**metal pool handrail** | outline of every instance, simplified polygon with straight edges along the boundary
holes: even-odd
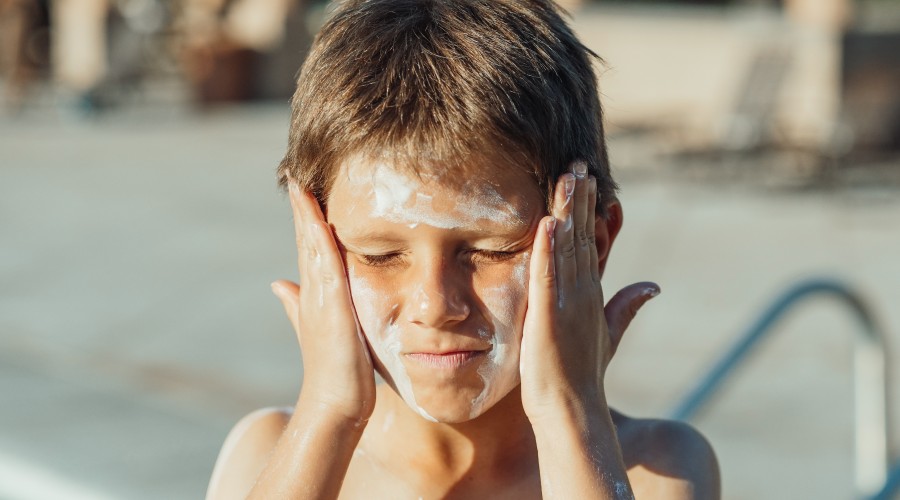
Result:
[[[670,419],[689,420],[697,415],[740,363],[744,362],[755,346],[772,331],[775,324],[802,300],[820,296],[832,296],[848,307],[860,324],[854,345],[855,397],[855,480],[857,491],[863,496],[871,496],[888,487],[887,481],[888,461],[887,450],[888,436],[886,358],[885,337],[862,297],[845,284],[835,280],[822,278],[803,281],[791,287],[769,306],[754,324],[741,335],[731,349],[726,352],[700,381],[670,412]]]
[[[900,491],[900,459],[894,465],[882,489],[868,500],[891,500],[896,492]]]

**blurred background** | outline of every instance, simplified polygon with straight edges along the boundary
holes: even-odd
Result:
[[[288,200],[276,189],[274,172],[286,146],[289,96],[312,35],[333,7],[327,2],[281,0],[0,0],[0,459],[0,499],[200,498],[225,435],[239,417],[259,407],[294,404],[302,376],[298,346],[268,283],[296,274]],[[581,38],[604,59],[598,68],[610,135],[610,152],[627,220],[604,277],[607,295],[636,280],[656,280],[664,289],[632,325],[609,372],[610,402],[621,411],[641,418],[670,416],[697,383],[783,293],[805,279],[831,278],[785,314],[700,406],[682,414],[709,437],[721,462],[725,499],[816,499],[889,498],[886,468],[900,457],[900,370],[890,369],[900,357],[900,0],[730,0],[570,1],[564,3]],[[833,292],[847,285],[873,318],[867,343],[852,312]],[[855,383],[857,367],[872,377]]]

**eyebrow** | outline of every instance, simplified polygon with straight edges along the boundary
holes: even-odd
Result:
[[[404,242],[399,238],[389,236],[382,233],[378,233],[369,231],[364,231],[364,232],[341,236],[338,238],[340,243],[349,243],[353,245],[390,244],[395,244]]]

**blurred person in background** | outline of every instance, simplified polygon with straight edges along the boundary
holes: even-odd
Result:
[[[181,58],[186,75],[194,91],[195,97],[202,103],[260,98],[288,98],[292,92],[296,67],[300,64],[311,39],[307,25],[307,16],[314,1],[306,0],[184,0],[177,29],[183,36]]]
[[[62,106],[80,113],[91,113],[116,103],[124,88],[129,88],[159,69],[152,67],[153,51],[172,60],[188,83],[193,98],[201,104],[271,98],[288,98],[293,90],[294,74],[290,68],[301,62],[311,41],[310,32],[321,19],[309,14],[314,8],[328,12],[334,3],[328,0],[183,0],[176,2],[152,0],[0,0],[0,20],[2,71],[5,76],[5,101],[10,109],[19,109],[25,103],[30,84],[51,74]],[[560,0],[559,6],[574,12],[582,5],[583,0]]]
[[[302,60],[310,40],[307,17],[312,5],[327,3],[304,0],[183,0],[176,2],[151,0],[0,0],[0,65],[5,81],[5,101],[9,107],[18,109],[26,101],[28,86],[42,77],[41,70],[51,75],[63,107],[89,113],[116,103],[123,90],[134,87],[143,80],[168,70],[167,65],[180,68],[196,100],[202,103],[288,97],[293,89],[294,70]]]
[[[83,99],[87,105],[93,90],[97,88],[107,72],[107,52],[106,21],[110,5],[108,0],[54,0],[52,7],[52,58],[54,70],[54,77],[61,90],[74,101]]]
[[[51,76],[63,106],[87,112],[93,111],[102,105],[109,92],[144,70],[145,65],[142,42],[155,36],[163,30],[168,20],[166,3],[160,0],[45,0],[40,2],[29,0],[3,0],[9,3],[20,5],[18,9],[4,9],[3,19],[15,18],[5,12],[27,12],[29,22],[4,22],[6,38],[16,41],[32,54],[35,35],[21,34],[22,30],[8,28],[9,24],[31,26],[35,23],[34,11],[45,17],[38,17],[37,22],[45,20],[39,39],[48,47],[44,60],[49,62]],[[24,81],[14,70],[8,80],[18,98],[17,105],[21,105],[25,95],[25,87],[35,79]],[[6,46],[4,52],[10,53],[23,52]]]
[[[22,106],[26,98],[29,85],[41,77],[47,68],[49,53],[48,43],[49,7],[47,0],[0,0],[0,75],[4,75],[5,87],[2,98],[5,107],[15,112]]]

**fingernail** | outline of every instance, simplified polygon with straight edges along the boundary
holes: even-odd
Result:
[[[574,192],[576,181],[575,177],[567,175],[564,181],[564,186],[566,197],[566,205],[569,202]]]
[[[585,177],[587,173],[587,166],[585,162],[581,161],[576,161],[573,166],[573,172],[576,177],[580,179]]]
[[[642,291],[642,295],[647,296],[651,298],[658,296],[660,293],[660,289],[655,287],[647,287]]]
[[[277,296],[278,296],[280,292],[283,288],[281,284],[277,282],[272,282],[271,284],[270,282],[270,287],[273,293]]]
[[[555,241],[555,231],[557,220],[555,217],[546,222],[546,229],[549,237],[550,245],[550,249],[551,253],[554,249]]]
[[[299,196],[299,189],[298,185],[294,182],[290,182],[288,185],[289,189],[289,194],[292,199],[297,199]]]

